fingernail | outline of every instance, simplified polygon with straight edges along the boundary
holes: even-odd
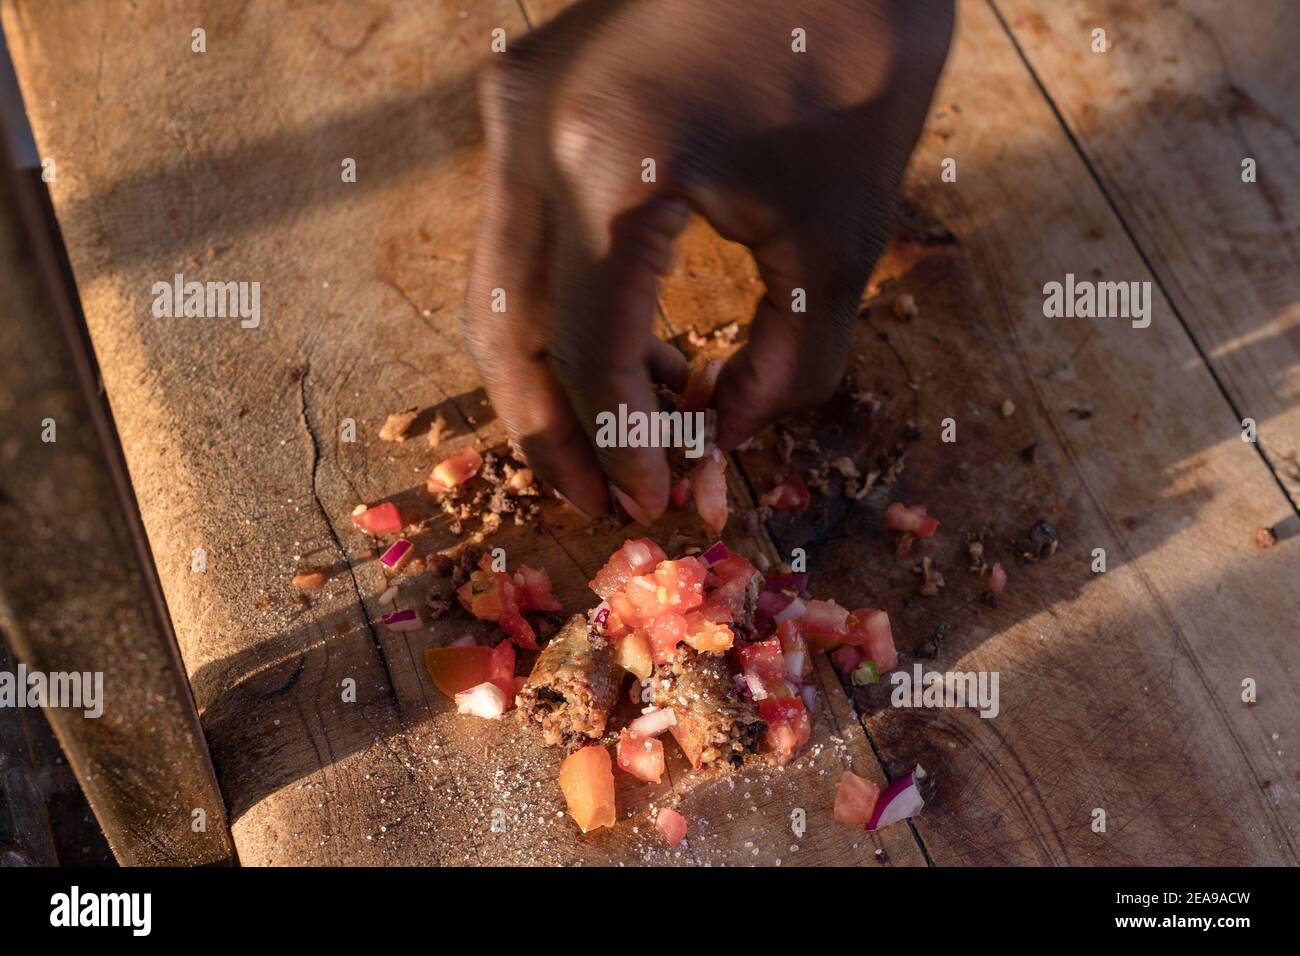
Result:
[[[629,515],[638,523],[648,527],[653,524],[654,520],[640,505],[635,499],[628,495],[612,483],[610,486],[619,502]]]

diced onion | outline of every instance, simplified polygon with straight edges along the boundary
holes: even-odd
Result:
[[[806,660],[806,653],[802,648],[784,653],[784,657],[787,677],[796,682],[802,681],[804,667]]]
[[[384,614],[382,619],[384,624],[389,630],[398,631],[409,631],[421,628],[423,624],[418,612],[414,609],[405,609]]]
[[[391,606],[398,593],[398,589],[395,585],[390,587],[381,594],[378,601],[381,606]]]
[[[455,697],[458,713],[493,719],[499,718],[505,713],[507,702],[505,693],[494,683],[484,682],[456,694]]]
[[[633,735],[643,738],[651,738],[657,736],[677,723],[674,711],[670,708],[655,708],[646,712],[628,725],[628,729]]]
[[[806,605],[802,599],[796,597],[784,608],[772,618],[778,624],[788,620],[798,619],[803,616],[806,609]]]
[[[718,541],[699,556],[700,560],[710,567],[724,560],[728,557],[729,552],[726,546],[722,541]]]
[[[765,700],[768,695],[757,675],[751,674],[745,674],[744,679],[750,691],[752,698],[756,701]]]
[[[379,559],[381,564],[389,570],[395,571],[400,569],[413,552],[413,543],[406,539],[398,539],[383,552]]]
[[[801,688],[800,692],[806,708],[809,713],[816,713],[820,707],[820,700],[817,686],[812,683]]]
[[[871,819],[866,826],[867,830],[871,831],[919,814],[926,804],[921,788],[928,782],[926,772],[918,765],[913,772],[895,781],[881,796],[877,803]]]
[[[654,592],[658,597],[658,585],[646,576],[636,576],[632,578],[631,584],[638,587]]]

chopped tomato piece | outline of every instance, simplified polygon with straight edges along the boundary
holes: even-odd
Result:
[[[633,576],[643,575],[653,570],[658,563],[667,557],[658,544],[647,538],[626,541],[620,550],[614,552],[589,585],[602,599],[608,599],[612,594],[624,590]]]
[[[833,651],[830,655],[831,660],[837,671],[846,677],[850,676],[860,663],[867,657],[867,653],[860,647],[854,645],[846,644]]]
[[[499,620],[503,605],[503,599],[498,575],[490,570],[479,570],[471,573],[469,580],[456,591],[461,605],[477,619],[494,621]]]
[[[660,599],[674,610],[683,613],[701,605],[704,600],[704,583],[708,570],[693,557],[686,557],[676,561],[665,560],[660,562],[654,572],[655,582],[661,590]]]
[[[522,615],[512,599],[511,603],[503,606],[499,621],[499,625],[504,633],[521,648],[532,650],[538,649],[535,631]]]
[[[768,724],[765,740],[777,763],[783,765],[789,762],[811,738],[811,720],[803,701],[798,695],[787,698],[770,697],[758,702],[759,715]]]
[[[731,623],[734,619],[735,615],[731,607],[727,604],[719,603],[715,600],[716,593],[709,595],[705,602],[696,612],[706,619],[714,623],[723,624]]]
[[[610,595],[608,601],[611,611],[610,620],[616,619],[623,627],[639,627],[644,623],[640,618],[639,612],[625,593],[618,592]]]
[[[684,508],[690,503],[692,496],[689,476],[684,476],[674,484],[670,492],[670,500],[673,506],[677,508]]]
[[[526,609],[554,612],[562,611],[562,607],[552,594],[552,583],[547,572],[543,569],[537,569],[521,564],[516,571],[515,578],[516,583],[523,593],[523,604]]]
[[[719,652],[729,650],[734,644],[734,634],[726,624],[713,622],[699,612],[694,612],[686,616],[687,634],[684,641],[696,650],[702,652]]]
[[[615,659],[617,664],[627,671],[642,679],[650,678],[653,668],[652,647],[649,639],[643,631],[635,631],[620,639],[615,648]]]
[[[919,521],[915,534],[918,538],[929,538],[933,536],[941,523],[937,520],[927,516],[922,516]]]
[[[559,781],[569,812],[584,833],[600,827],[614,826],[616,821],[615,798],[615,787],[610,756],[603,746],[589,745],[573,753],[562,762]]]
[[[667,559],[666,553],[652,540],[648,538],[643,538],[626,541],[621,549],[628,561],[630,574],[639,575],[649,573],[661,562]]]
[[[783,621],[777,628],[777,635],[786,665],[786,677],[797,683],[805,683],[812,674],[812,658],[806,641],[796,622],[792,621]]]
[[[665,596],[652,575],[643,575],[632,578],[624,594],[633,609],[632,617],[624,619],[642,624],[647,623],[666,610]]]
[[[880,790],[876,784],[860,777],[850,771],[845,771],[841,776],[837,786],[833,815],[836,821],[859,828],[864,828],[871,819],[876,804],[879,798]]]
[[[862,648],[875,665],[882,675],[896,667],[898,658],[892,635],[892,629],[887,613],[879,609],[858,609],[849,616],[848,635],[845,640]]]
[[[808,600],[805,604],[805,612],[798,619],[800,630],[806,635],[810,636],[814,635],[842,640],[847,632],[848,611],[833,601],[821,600]]]
[[[794,510],[806,508],[811,502],[811,495],[804,481],[799,475],[795,474],[770,490],[761,497],[760,503],[776,510]]]
[[[1007,574],[1002,564],[998,562],[993,564],[989,579],[989,591],[995,595],[999,595],[1004,592],[1007,582]]]
[[[503,572],[492,572],[490,556],[485,555],[479,570],[472,572],[470,578],[457,592],[461,604],[475,617],[481,620],[497,621],[502,630],[521,648],[534,649],[538,647],[532,627],[523,617],[520,603],[523,593],[511,576]]]
[[[676,847],[687,834],[687,823],[684,817],[676,810],[665,807],[659,810],[656,819],[656,828],[670,846]]]
[[[489,659],[489,675],[487,679],[501,689],[505,695],[507,702],[506,709],[509,710],[513,704],[516,692],[515,687],[515,676],[516,656],[514,644],[509,640],[501,640],[491,651]]]
[[[429,493],[434,494],[444,493],[458,486],[477,474],[483,463],[483,458],[473,447],[463,449],[441,462],[434,468],[425,485]]]
[[[448,698],[489,680],[493,673],[493,649],[480,646],[456,646],[426,649],[424,653],[426,667],[436,687]]]
[[[715,533],[720,533],[728,520],[727,491],[723,460],[718,456],[708,455],[690,472],[690,484],[697,512],[705,524]]]
[[[729,552],[725,558],[713,564],[709,569],[709,576],[706,582],[711,586],[717,586],[737,580],[743,580],[747,586],[757,570],[753,564],[741,555]]]
[[[762,689],[770,696],[789,696],[785,680],[786,665],[779,640],[773,639],[753,643],[741,649],[739,654],[741,667],[747,677],[756,678]]]
[[[913,533],[916,537],[927,538],[932,536],[939,526],[939,521],[928,516],[924,504],[908,506],[900,502],[893,502],[887,510],[885,517],[885,527],[890,530]]]
[[[722,359],[712,358],[693,363],[677,409],[686,412],[702,411],[707,408],[715,388],[717,380],[723,366]]]
[[[634,735],[625,729],[620,735],[617,747],[617,762],[619,767],[638,779],[653,783],[659,783],[665,770],[664,746],[657,738],[644,738]]]
[[[672,612],[667,612],[655,618],[649,629],[649,636],[653,659],[656,664],[662,664],[669,660],[677,645],[687,637],[687,622],[683,615]]]
[[[389,501],[360,511],[354,511],[352,518],[354,525],[363,531],[377,537],[395,534],[401,531],[403,524],[400,514],[396,506]]]

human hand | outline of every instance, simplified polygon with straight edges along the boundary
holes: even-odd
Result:
[[[722,235],[751,249],[767,291],[757,307],[746,344],[726,362],[715,392],[719,447],[727,451],[772,420],[828,399],[840,380],[863,286],[889,234],[896,192],[948,48],[954,17],[949,0],[585,0],[497,56],[481,85],[481,101],[487,140],[487,169],[478,237],[467,293],[464,333],[496,410],[537,473],[588,515],[606,511],[606,476],[633,517],[650,524],[666,508],[671,477],[661,448],[597,448],[594,439],[600,411],[657,411],[655,381],[680,390],[686,372],[684,357],[652,334],[658,279],[670,266],[673,242],[694,209]],[[807,52],[795,52],[794,30],[804,30]],[[644,181],[645,160],[654,160],[655,181]]]

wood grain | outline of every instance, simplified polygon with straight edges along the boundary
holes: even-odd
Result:
[[[149,570],[129,495],[124,496],[110,426],[105,422],[74,313],[75,300],[63,290],[39,172],[4,169],[0,181],[0,349],[8,364],[0,382],[0,635],[13,648],[12,657],[0,650],[0,671],[12,680],[20,664],[32,675],[77,675],[83,683],[82,707],[55,700],[39,714],[6,706],[0,742],[0,798],[14,818],[18,848],[32,853],[29,863],[54,866],[57,850],[67,865],[77,859],[45,812],[73,792],[84,811],[87,800],[117,860],[125,865],[215,865],[233,862],[235,853],[214,772],[168,621],[149,584]],[[56,733],[63,753],[40,754],[41,733],[19,734],[25,721],[47,720]],[[87,861],[105,844],[97,834],[82,851]],[[27,697],[27,683],[18,682],[18,694]]]
[[[512,727],[458,718],[418,666],[424,646],[453,638],[465,625],[449,620],[418,636],[389,635],[377,623],[383,576],[345,516],[360,501],[417,501],[431,457],[419,441],[390,447],[373,438],[386,413],[413,405],[443,410],[459,444],[498,445],[502,436],[455,332],[478,188],[479,133],[471,89],[492,28],[526,29],[518,7],[493,1],[468,8],[341,2],[304,10],[254,3],[209,14],[207,55],[189,53],[190,16],[160,3],[129,13],[10,2],[2,13],[42,154],[61,158],[53,193],[104,376],[244,863],[808,862],[924,862],[910,831],[898,826],[854,846],[827,817],[837,766],[882,776],[825,667],[819,673],[829,697],[813,752],[792,771],[714,779],[670,765],[671,789],[698,824],[687,847],[669,853],[648,833],[649,811],[670,794],[621,779],[620,806],[635,819],[582,839],[559,813],[555,756]],[[963,3],[956,49],[907,186],[913,204],[956,234],[956,243],[899,237],[877,274],[894,280],[861,327],[853,375],[883,397],[880,412],[847,428],[845,400],[795,426],[868,465],[904,441],[908,460],[899,484],[854,504],[831,496],[800,520],[770,523],[779,550],[808,546],[816,591],[889,608],[908,653],[942,621],[952,629],[934,666],[1000,672],[1001,715],[895,709],[871,693],[856,701],[891,774],[921,762],[940,778],[940,796],[916,827],[936,863],[1295,863],[1293,766],[1272,734],[1296,727],[1296,541],[1256,554],[1252,532],[1289,511],[1264,463],[1237,439],[1235,418],[1162,298],[1152,327],[1042,319],[1041,284],[1066,272],[1144,279],[1149,274],[988,6]],[[696,226],[660,299],[670,334],[745,315],[756,292],[743,255]],[[567,606],[584,599],[584,582],[622,535],[592,534],[575,518],[552,508],[546,534],[511,527],[497,539],[513,560],[547,565]],[[263,282],[263,326],[151,318],[149,287],[175,273]],[[928,501],[945,526],[929,548],[949,581],[938,599],[913,598],[916,575],[895,563],[878,518],[890,497]],[[962,532],[983,532],[991,554],[1012,567],[1012,586],[996,609],[978,602],[984,585],[964,570]],[[1062,548],[1043,563],[1014,564],[1008,542],[1041,516],[1061,528]],[[300,557],[337,571],[309,609],[295,608],[287,582]],[[745,479],[760,492],[779,470],[771,445],[743,458]],[[909,325],[890,317],[887,302],[901,288],[915,293],[923,313]],[[457,537],[436,521],[418,539],[422,551],[451,546]],[[810,820],[796,852],[788,822],[797,800]],[[769,545],[738,520],[731,540],[753,552]],[[1087,569],[1093,547],[1106,547],[1111,569],[1096,577]],[[958,184],[938,182],[939,159],[958,158]],[[958,444],[937,442],[940,418],[957,418]],[[1240,703],[1240,680],[1259,680],[1259,706]],[[340,161],[358,158],[358,183],[339,182]],[[339,442],[342,418],[357,420],[361,442]],[[190,574],[193,547],[208,550],[208,573]],[[1095,807],[1108,811],[1107,833],[1089,829]],[[358,703],[340,700],[344,679],[357,680]],[[1037,442],[1038,465],[1023,463],[1018,450]],[[1006,420],[995,409],[1009,396],[1019,410]],[[403,601],[428,583],[412,575]]]
[[[48,5],[9,4],[3,11],[41,152],[59,159],[53,194],[184,656],[244,863],[917,863],[924,862],[906,828],[853,841],[829,817],[837,768],[851,764],[883,781],[841,698],[819,718],[811,753],[783,772],[755,770],[727,781],[670,764],[671,787],[651,788],[621,779],[621,811],[635,818],[667,799],[681,799],[696,829],[683,849],[664,851],[647,818],[583,838],[561,814],[557,755],[511,724],[466,720],[432,687],[421,663],[423,649],[474,627],[451,616],[426,633],[392,634],[382,628],[376,599],[388,584],[347,516],[356,503],[393,499],[421,515],[424,477],[434,460],[424,441],[391,446],[374,438],[387,412],[413,406],[442,412],[452,426],[444,454],[466,443],[497,447],[503,439],[455,329],[478,191],[478,128],[471,83],[495,25],[522,33],[523,19],[511,3],[480,4],[463,16],[452,8],[340,3],[287,12],[273,4],[251,4],[206,18],[208,54],[191,54],[189,15],[160,4],[123,16]],[[491,539],[517,561],[549,567],[566,607],[591,604],[586,582],[625,533],[596,534],[557,506],[549,508],[546,534],[513,525]],[[264,319],[256,330],[229,320],[157,320],[150,313],[152,284],[179,272],[198,279],[261,281]],[[306,609],[296,605],[287,580],[300,562],[328,567],[333,577]],[[458,539],[443,520],[415,537],[421,552],[447,548]],[[406,575],[399,602],[418,602],[431,576]],[[751,554],[763,547],[737,522],[729,540]],[[358,183],[340,181],[342,158],[357,158]],[[339,440],[345,417],[357,421],[359,442]],[[207,573],[190,572],[194,547],[207,551]],[[807,813],[806,834],[791,834],[793,809]],[[675,546],[685,541],[667,526],[655,532]],[[67,58],[68,70],[46,71],[40,64]],[[342,699],[347,680],[356,681],[356,703]],[[698,545],[700,525],[682,516]]]
[[[1300,263],[1300,180],[1294,175],[1300,136],[1295,93],[1300,77],[1295,45],[1300,33],[1300,7],[1285,0],[1261,0],[1236,6],[1199,0],[1156,5],[1077,0],[1063,3],[995,0],[1021,50],[1054,103],[1164,289],[1240,415],[1258,421],[1260,450],[1295,504],[1300,504]],[[1092,54],[1087,43],[1095,26],[1106,29],[1110,48],[1103,54]],[[1255,162],[1256,181],[1244,183],[1242,164],[1248,158]]]
[[[1000,672],[1001,713],[988,721],[968,711],[892,708],[886,688],[857,694],[868,729],[893,774],[920,762],[940,777],[940,798],[915,825],[936,864],[1101,864],[1295,861],[1295,765],[1282,743],[1300,713],[1294,690],[1296,601],[1288,586],[1300,559],[1292,541],[1265,553],[1253,548],[1254,530],[1285,518],[1289,505],[1258,456],[1239,441],[1235,417],[1169,309],[1158,297],[1153,327],[1141,331],[1115,320],[1047,320],[1042,317],[1042,285],[1071,271],[1081,276],[1149,280],[1151,276],[987,6],[971,2],[960,7],[958,39],[906,187],[922,221],[904,229],[879,267],[849,371],[859,387],[874,390],[884,404],[865,424],[845,394],[821,413],[791,423],[792,432],[818,439],[823,455],[795,454],[796,469],[843,453],[867,471],[897,442],[908,452],[900,484],[852,505],[837,486],[805,515],[769,522],[780,548],[808,547],[815,590],[890,610],[901,647],[912,652],[942,624],[949,630],[938,659],[920,661],[926,668]],[[670,321],[707,328],[746,314],[756,291],[744,254],[698,228],[683,239],[678,264],[662,295]],[[900,565],[880,519],[890,500],[925,501],[945,523],[938,538]],[[965,536],[982,534],[987,554],[1009,567],[1012,583],[996,608],[984,603],[985,584],[968,571]],[[1051,558],[1033,565],[1016,560],[1012,543],[1041,517],[1058,526],[1062,546]],[[740,456],[755,490],[763,491],[792,470],[761,453]],[[917,597],[916,558],[928,552],[948,581],[937,599]],[[890,303],[901,292],[914,293],[922,313],[909,324],[894,317]],[[1269,692],[1254,708],[1241,701],[1241,681],[1250,676]],[[957,158],[958,182],[939,182],[940,161]],[[941,421],[956,420],[957,443],[940,442]],[[1092,551],[1108,554],[1108,573],[1091,573]],[[1094,808],[1108,813],[1107,833],[1091,830]],[[700,287],[723,288],[719,305],[696,295]],[[951,229],[955,242],[935,241],[934,220]],[[1007,397],[1018,409],[1005,420],[998,410]],[[906,442],[909,420],[920,428],[919,440]],[[1020,453],[1036,445],[1032,466]]]

